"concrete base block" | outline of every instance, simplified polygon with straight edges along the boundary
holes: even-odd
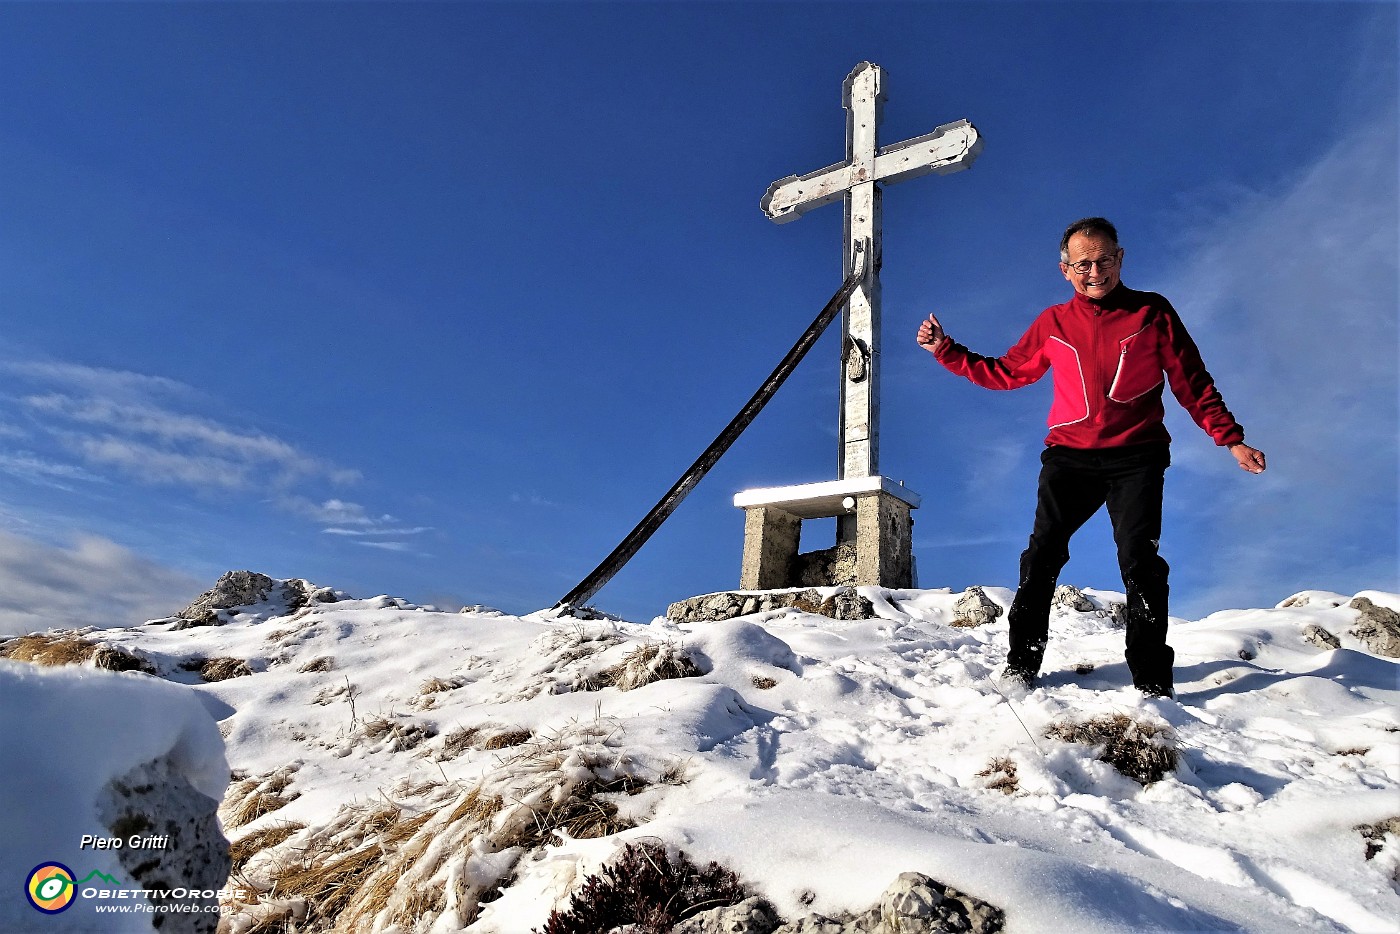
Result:
[[[799,586],[869,585],[908,589],[914,585],[911,510],[919,505],[919,496],[884,478],[860,478],[853,480],[744,492],[735,497],[736,504],[745,509],[745,535],[740,587],[744,590],[768,590]],[[842,535],[850,537],[836,548],[848,552],[854,544],[854,572],[848,562],[828,561],[829,567],[841,566],[840,579],[813,580],[813,568],[823,566],[811,560],[799,560],[800,527],[803,519],[843,516]]]

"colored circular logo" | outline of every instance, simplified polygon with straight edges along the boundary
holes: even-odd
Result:
[[[55,862],[47,862],[36,867],[29,875],[25,887],[26,895],[30,904],[38,911],[49,914],[56,914],[70,907],[76,896],[74,873],[65,865]]]

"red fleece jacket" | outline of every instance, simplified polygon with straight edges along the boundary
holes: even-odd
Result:
[[[1136,291],[1120,285],[1100,302],[1077,293],[1069,302],[1046,308],[1014,346],[999,358],[982,357],[950,339],[941,343],[935,358],[949,370],[989,389],[1015,389],[1035,382],[1053,367],[1054,396],[1047,422],[1050,428],[1045,444],[1090,449],[1171,440],[1163,422],[1162,392],[1165,378],[1177,400],[1220,446],[1243,441],[1244,433],[1224,403],[1202,361],[1197,347],[1167,299],[1155,293]]]

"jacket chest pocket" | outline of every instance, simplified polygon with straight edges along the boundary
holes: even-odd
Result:
[[[1110,400],[1121,403],[1130,402],[1162,385],[1163,373],[1157,350],[1156,332],[1150,325],[1120,341],[1117,367],[1108,395]]]

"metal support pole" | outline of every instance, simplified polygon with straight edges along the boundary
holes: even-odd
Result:
[[[869,241],[855,243],[852,270],[830,301],[756,392],[728,425],[662,498],[601,564],[556,604],[554,610],[566,612],[581,606],[601,589],[632,557],[670,515],[759,413],[837,315],[869,272]]]

